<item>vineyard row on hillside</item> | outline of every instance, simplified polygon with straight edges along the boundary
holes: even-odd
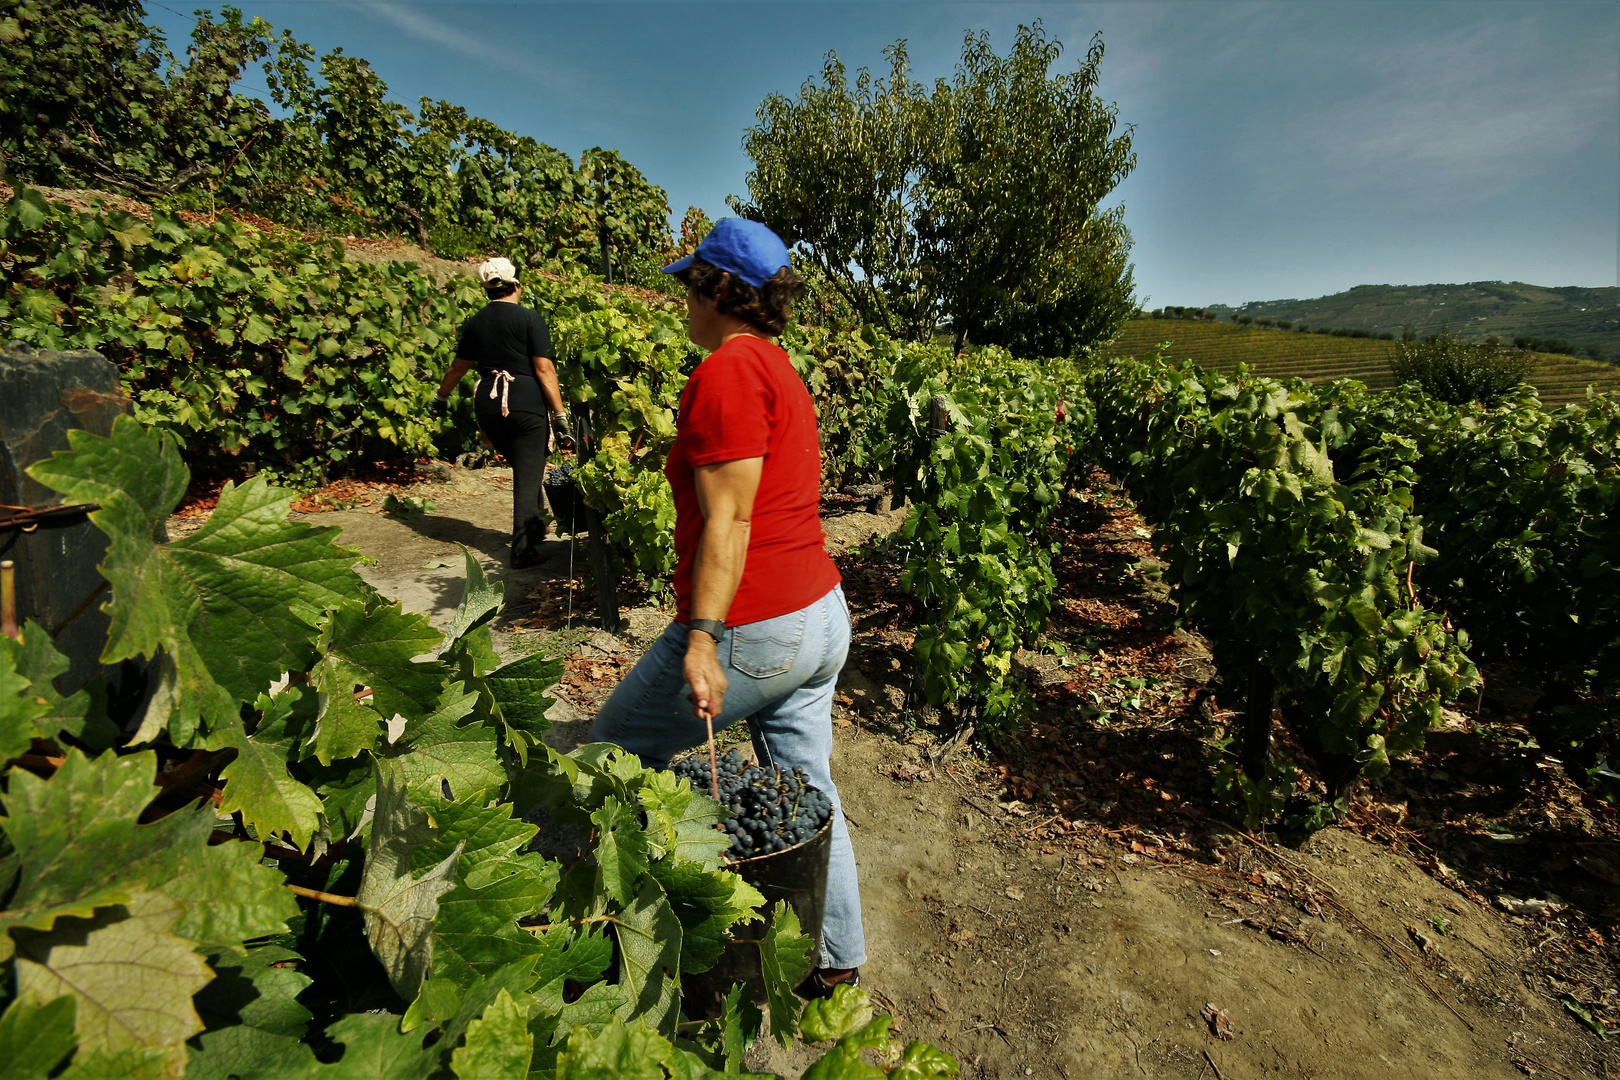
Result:
[[[1137,319],[1126,323],[1106,351],[1108,355],[1142,357],[1156,353],[1160,345],[1168,342],[1167,355],[1175,359],[1189,359],[1210,369],[1230,374],[1241,364],[1260,374],[1278,378],[1299,377],[1315,383],[1351,377],[1381,390],[1395,385],[1388,365],[1393,348],[1389,342],[1269,330],[1215,322],[1204,323],[1182,319]],[[1556,406],[1584,400],[1588,386],[1602,393],[1620,392],[1620,367],[1591,359],[1553,354],[1535,354],[1536,365],[1529,379],[1546,405]]]

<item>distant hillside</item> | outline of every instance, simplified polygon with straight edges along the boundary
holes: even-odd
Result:
[[[1153,351],[1159,343],[1169,341],[1169,359],[1189,359],[1217,371],[1230,372],[1243,362],[1259,373],[1281,378],[1298,376],[1317,383],[1343,377],[1355,378],[1377,389],[1393,385],[1388,360],[1393,347],[1392,342],[1255,328],[1231,323],[1136,318],[1126,323],[1115,342],[1106,350],[1109,355],[1143,356]],[[1541,354],[1531,378],[1546,405],[1553,406],[1583,399],[1588,385],[1612,394],[1620,393],[1620,366],[1582,358]]]
[[[1620,361],[1620,288],[1546,287],[1514,282],[1476,282],[1467,284],[1409,286],[1363,285],[1329,296],[1305,300],[1292,299],[1252,302],[1236,307],[1212,305],[1208,308],[1225,322],[1236,315],[1309,324],[1310,328],[1326,327],[1396,333],[1409,325],[1422,336],[1447,326],[1464,339],[1483,341],[1493,335],[1510,345],[1515,338],[1563,339],[1583,353],[1596,344],[1605,360]]]

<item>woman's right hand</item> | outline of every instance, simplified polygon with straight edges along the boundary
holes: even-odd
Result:
[[[684,677],[691,690],[688,699],[699,719],[712,723],[721,714],[728,681],[717,656],[717,643],[706,632],[689,632],[683,668]]]

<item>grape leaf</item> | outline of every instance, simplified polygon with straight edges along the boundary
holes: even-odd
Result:
[[[49,702],[41,691],[31,685],[32,681],[17,670],[22,645],[7,635],[0,635],[0,685],[5,688],[0,694],[0,761],[8,760],[28,751],[34,738],[42,736],[43,732],[36,722],[51,711]]]
[[[590,817],[598,831],[598,844],[595,852],[604,890],[613,900],[628,905],[648,867],[647,838],[640,825],[636,808],[610,796]]]
[[[421,1036],[400,1032],[399,1017],[387,1014],[360,1013],[346,1016],[327,1028],[327,1034],[344,1045],[343,1055],[336,1063],[321,1068],[315,1080],[424,1080],[438,1069],[442,1054],[438,1046],[423,1051]]]
[[[393,764],[379,760],[376,803],[362,879],[356,898],[363,915],[371,948],[383,966],[397,993],[407,1000],[414,998],[431,962],[433,925],[440,897],[452,889],[461,845],[418,879],[411,875],[412,853],[433,838],[426,814],[409,801],[402,779]]]
[[[709,870],[718,870],[722,864],[721,856],[730,844],[730,835],[715,827],[729,816],[723,807],[706,794],[693,791],[689,782],[668,772],[654,772],[649,770],[638,793],[639,800],[649,819],[647,830],[652,841],[675,857],[695,863]]]
[[[792,1040],[797,1028],[799,1006],[794,991],[810,971],[813,940],[802,932],[798,914],[784,901],[778,901],[772,909],[770,926],[760,945],[762,970],[767,993],[771,1034],[785,1046]]]
[[[170,1080],[180,1074],[174,1072],[177,1055],[167,1051],[140,1047],[127,1047],[114,1051],[97,1050],[89,1051],[81,1050],[74,1058],[69,1067],[53,1080]],[[279,1076],[276,1080],[291,1080]]]
[[[43,1080],[74,1050],[77,1041],[74,1032],[76,1003],[74,997],[65,994],[42,1003],[34,995],[24,994],[13,1000],[0,1018],[0,1063],[0,1074],[8,1080]]]
[[[396,762],[411,792],[435,797],[441,789],[441,779],[450,783],[452,794],[458,798],[477,791],[497,792],[508,780],[496,752],[497,737],[493,729],[479,722],[461,723],[476,707],[478,692],[465,690],[463,683],[452,683],[438,699],[437,708],[429,715],[408,722],[397,743],[380,753]]]
[[[733,986],[722,1002],[720,1021],[721,1050],[724,1056],[726,1071],[732,1073],[740,1072],[746,1052],[758,1034],[763,1019],[746,986],[739,984]]]
[[[82,1049],[116,1051],[129,1048],[168,1049],[183,1069],[185,1040],[204,1029],[191,997],[211,979],[210,970],[188,941],[171,932],[183,908],[159,892],[135,892],[125,904],[106,907],[89,919],[59,919],[51,932],[16,931],[16,976],[18,992],[46,1000],[71,992],[77,1003],[76,1027]]]
[[[71,448],[29,467],[29,475],[75,502],[100,503],[90,519],[110,538],[102,572],[113,585],[113,598],[105,607],[112,619],[103,663],[163,651],[172,658],[174,695],[171,727],[184,743],[202,722],[225,723],[236,716],[236,701],[252,699],[283,672],[307,670],[314,656],[320,618],[327,609],[366,599],[372,592],[352,569],[359,554],[333,545],[338,529],[288,522],[285,517],[295,493],[256,478],[239,487],[227,482],[207,525],[189,537],[162,545],[156,542],[167,516],[183,494],[190,476],[172,439],[145,432],[132,417],[119,416],[109,438],[78,430],[68,432]]]
[[[517,926],[517,919],[542,910],[553,895],[560,873],[560,865],[537,854],[517,854],[517,850],[533,836],[537,827],[512,819],[510,804],[483,805],[484,793],[475,791],[458,802],[433,801],[426,804],[437,826],[433,839],[414,852],[412,866],[420,870],[459,848],[462,853],[456,871],[456,887],[441,898],[433,929],[432,974],[462,982],[525,959],[532,965],[544,948],[531,933]]]
[[[325,819],[324,825],[335,839],[353,838],[361,827],[375,790],[375,769],[369,755],[336,762],[328,768],[307,760],[299,765],[300,772],[319,797]]]
[[[543,949],[536,970],[536,981],[543,986],[568,979],[583,984],[593,983],[602,977],[612,959],[612,943],[609,938],[593,929],[587,930],[562,927],[536,935]]]
[[[495,704],[495,711],[502,723],[509,743],[518,751],[521,763],[527,764],[527,746],[539,742],[540,736],[552,726],[545,713],[556,701],[544,692],[557,684],[562,672],[562,660],[535,653],[509,663],[485,676],[483,681]]]
[[[438,1044],[445,1049],[454,1046],[471,1024],[503,993],[522,1003],[522,1007],[526,1012],[531,1010],[533,1000],[527,991],[534,983],[534,964],[532,956],[470,981],[464,988],[455,988],[452,995],[441,994],[441,1000],[434,1004],[433,1011],[446,1013],[440,1028]],[[445,986],[446,980],[428,980],[424,988],[433,983]],[[407,1025],[412,1016],[407,1012]],[[425,1016],[426,1008],[420,1012]]]
[[[919,1042],[912,1042],[905,1047],[900,1063],[893,1068],[889,1075],[892,1080],[941,1080],[959,1075],[959,1066],[953,1057],[933,1046]]]
[[[568,1038],[566,1048],[558,1057],[555,1080],[666,1080],[661,1061],[670,1046],[669,1042],[644,1023],[615,1018],[594,1036],[587,1030],[576,1028]]]
[[[262,837],[289,834],[295,847],[305,849],[319,826],[322,809],[320,800],[312,790],[289,774],[284,750],[276,745],[274,733],[270,733],[270,742],[261,742],[247,735],[238,715],[209,735],[204,745],[211,749],[230,747],[238,750],[238,756],[222,770],[223,789],[221,811],[227,814],[241,812],[244,820]]]
[[[630,997],[619,1013],[626,1019],[643,1018],[659,1029],[672,1031],[678,1014],[678,997],[673,976],[679,969],[682,934],[681,924],[656,881],[645,880],[634,902],[617,915],[613,924],[620,947],[621,965],[620,984]]]
[[[451,1066],[459,1080],[527,1080],[533,1052],[533,1037],[527,1029],[527,1015],[503,987],[481,1016],[468,1025],[465,1044],[452,1053]]]
[[[214,959],[216,978],[196,997],[197,1008],[208,1029],[189,1054],[186,1080],[275,1080],[312,1071],[318,1064],[309,1046],[302,1041],[311,1013],[297,1001],[297,995],[313,981],[295,969],[275,965],[296,960],[298,954],[274,945],[250,949],[245,957],[225,956]]]
[[[874,1013],[869,996],[857,988],[844,983],[837,986],[829,997],[813,1000],[806,1003],[800,1021],[801,1032],[807,1042],[834,1042],[863,1027],[872,1020]]]
[[[504,583],[491,584],[484,573],[482,566],[465,544],[461,544],[466,566],[466,575],[463,595],[450,628],[444,636],[445,650],[440,657],[447,660],[464,637],[475,629],[486,625],[500,609],[504,600]]]
[[[321,657],[311,672],[311,682],[328,697],[311,748],[322,765],[377,747],[383,722],[399,713],[408,720],[423,715],[426,703],[437,701],[449,670],[439,662],[414,663],[412,658],[430,650],[441,638],[424,616],[404,612],[397,602],[374,601],[368,606],[347,603],[329,612],[319,643]],[[373,706],[364,705],[353,696],[357,686],[371,688]]]
[[[68,671],[71,665],[67,657],[57,650],[49,633],[33,620],[27,620],[22,628],[16,669],[31,684],[29,692],[45,700],[47,711],[34,719],[35,725],[46,738],[54,738],[59,732],[68,734],[79,743],[98,753],[112,745],[120,733],[105,714],[104,692],[98,678],[64,698],[55,689],[52,681]],[[0,722],[0,743],[4,742],[5,723]]]
[[[802,1080],[883,1080],[886,1073],[864,1061],[858,1051],[839,1044],[805,1070]]]
[[[488,804],[488,794],[481,790],[467,792],[457,800],[429,799],[423,801],[423,806],[435,825],[433,836],[412,854],[412,870],[420,871],[441,861],[459,844],[463,845],[462,858],[458,868],[458,879],[474,877],[474,872],[510,860],[539,831],[537,826],[512,818],[512,805],[503,803]]]
[[[662,887],[683,927],[681,969],[682,973],[707,971],[711,968],[731,939],[730,930],[737,922],[757,916],[757,909],[764,905],[765,898],[738,875],[730,872],[709,870],[696,863],[674,858],[665,858],[651,864],[650,872]]]
[[[98,907],[129,901],[139,890],[161,891],[178,903],[176,934],[233,948],[246,938],[281,932],[296,911],[275,870],[259,865],[260,851],[255,845],[208,846],[214,818],[211,810],[183,809],[147,825],[136,824],[141,813],[160,790],[152,783],[157,759],[151,752],[89,759],[71,749],[49,781],[23,771],[13,772],[1,826],[13,845],[20,872],[6,911],[0,914],[0,931],[9,926],[46,930],[61,916],[90,917]],[[0,932],[0,957],[10,954],[10,938]]]

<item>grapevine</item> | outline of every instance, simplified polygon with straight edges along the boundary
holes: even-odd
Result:
[[[64,696],[52,684],[67,664],[37,623],[0,640],[0,757],[5,761],[0,962],[14,991],[0,1022],[40,1075],[288,1078],[349,1075],[367,1066],[390,1076],[610,1076],[609,1059],[649,1076],[734,1076],[755,1037],[793,1038],[802,1012],[791,990],[808,969],[810,944],[790,907],[777,905],[763,937],[768,1016],[734,988],[715,1022],[681,1023],[681,973],[707,971],[730,940],[730,927],[765,917],[761,895],[723,866],[725,810],[676,775],[647,769],[618,747],[593,743],[564,756],[539,741],[560,663],[537,655],[499,664],[489,634],[503,595],[468,554],[466,592],[445,634],[375,593],[353,570],[359,553],[337,546],[335,530],[285,520],[294,493],[258,478],[225,487],[208,525],[181,541],[153,540],[189,480],[173,439],[120,416],[109,438],[71,431],[72,449],[32,466],[31,475],[72,499],[99,504],[91,520],[109,536],[106,661],[134,661],[157,689],[138,706],[117,706],[95,685]],[[806,1035],[888,1050],[887,1025],[846,994],[834,1016],[824,1004],[804,1013]],[[585,855],[567,863],[540,853],[534,817],[579,836]],[[952,1076],[954,1062],[916,1043],[888,1060],[927,1063],[905,1076]],[[120,960],[139,954],[138,975]]]

